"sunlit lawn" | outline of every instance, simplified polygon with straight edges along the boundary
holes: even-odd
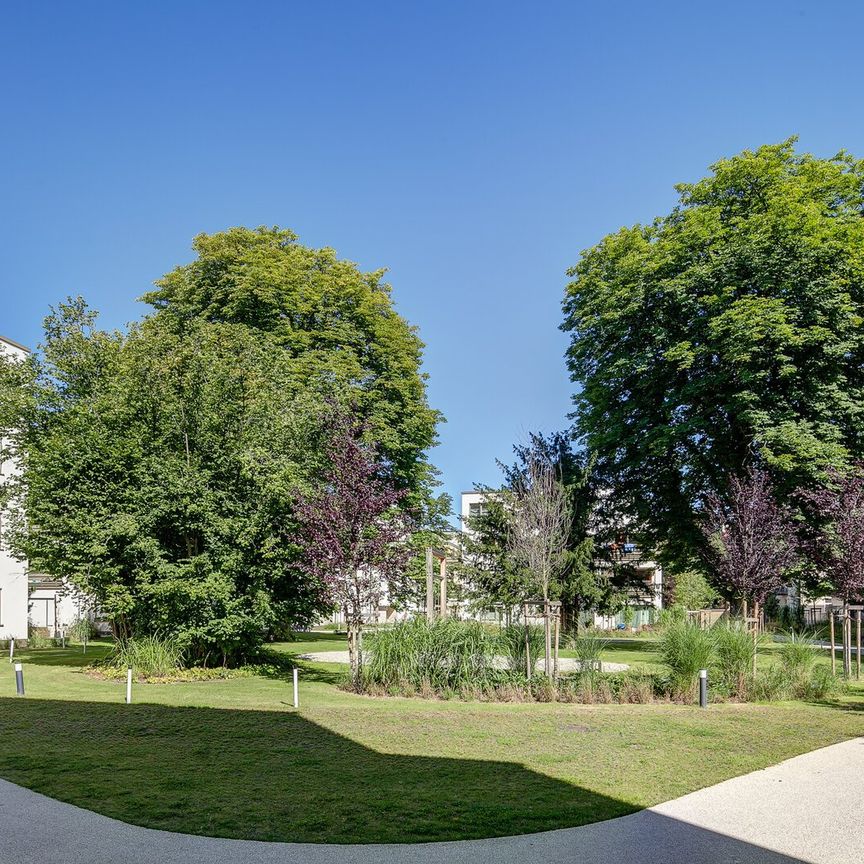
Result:
[[[357,697],[336,688],[344,666],[301,663],[301,708],[293,711],[289,680],[255,677],[195,683],[135,685],[134,705],[123,705],[124,685],[87,677],[81,666],[107,648],[95,645],[83,656],[78,648],[23,652],[27,697],[16,698],[12,669],[0,674],[0,777],[129,822],[176,831],[273,840],[332,842],[402,842],[501,835],[576,825],[627,813],[692,790],[864,732],[862,690],[836,704],[715,705],[707,710],[671,704],[639,705],[497,704]],[[298,641],[274,646],[290,655],[345,647],[343,636],[299,633]],[[633,640],[635,644],[609,646],[607,661],[656,664],[652,643]]]

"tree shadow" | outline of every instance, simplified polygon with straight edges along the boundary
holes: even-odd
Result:
[[[595,822],[635,812],[635,805],[535,773],[516,763],[379,753],[313,722],[297,713],[2,698],[0,704],[0,776],[39,792],[132,824],[184,833],[258,840],[325,843],[407,843],[515,835]],[[622,832],[593,824],[579,843],[602,844],[603,858],[572,857],[574,836],[561,832],[514,841],[531,845],[519,860],[534,859],[538,842],[551,844],[543,860],[633,860],[634,846],[656,838],[659,848],[675,849],[675,858],[656,857],[650,860],[758,861],[767,864],[792,864],[796,859],[759,850],[759,858],[746,853],[756,847],[645,811],[632,818],[648,822]],[[64,832],[65,860],[100,860],[92,854],[100,831]],[[53,820],[33,818],[32,797],[24,822],[33,823],[42,834]],[[235,850],[233,860],[256,860]],[[9,813],[0,813],[0,837]],[[505,860],[498,853],[485,860]]]
[[[72,668],[85,667],[94,661],[105,657],[113,647],[112,643],[92,642],[87,645],[86,653],[80,645],[69,646],[65,648],[54,647],[48,648],[28,648],[15,653],[17,659],[30,665],[41,666],[60,666]]]

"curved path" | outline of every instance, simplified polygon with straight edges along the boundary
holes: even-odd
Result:
[[[40,795],[0,779],[0,863],[7,864],[121,862],[125,864],[343,864],[527,864],[568,864],[622,862],[629,864],[773,864],[853,864],[864,859],[864,739],[858,738],[791,759],[776,766],[734,779],[626,817],[582,827],[509,838],[417,845],[335,846],[228,840],[169,833],[132,826]]]

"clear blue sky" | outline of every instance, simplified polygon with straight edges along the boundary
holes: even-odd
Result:
[[[451,494],[498,477],[494,462],[530,430],[563,427],[571,392],[563,360],[565,338],[557,329],[566,268],[607,232],[670,210],[674,183],[698,178],[719,157],[798,133],[803,148],[827,157],[842,148],[864,157],[864,67],[861,62],[864,3],[838,3],[490,3],[80,2],[3,3],[0,23],[0,334],[35,345],[48,306],[69,294],[84,294],[108,326],[120,326],[145,311],[135,300],[163,272],[191,258],[191,237],[235,225],[279,224],[294,229],[306,244],[327,245],[366,268],[388,267],[398,310],[419,327],[425,341],[430,401],[448,417],[433,457]]]

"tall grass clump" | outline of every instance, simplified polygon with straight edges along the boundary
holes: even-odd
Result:
[[[580,670],[584,673],[602,672],[601,654],[609,642],[593,629],[585,629],[571,639],[571,647],[580,663]]]
[[[791,631],[784,634],[779,650],[781,664],[788,678],[791,691],[798,698],[804,698],[808,695],[810,682],[816,660],[820,653],[819,649],[807,634]]]
[[[749,696],[753,681],[756,656],[759,648],[764,643],[764,636],[760,635],[756,636],[746,628],[746,624],[741,621],[724,621],[714,626],[710,632],[714,642],[716,657],[716,670],[721,686],[734,698],[746,700]]]
[[[132,668],[135,674],[146,678],[169,677],[183,666],[184,654],[183,649],[176,640],[169,637],[151,635],[147,636],[132,637],[117,642],[105,659],[104,665],[119,669]]]
[[[697,685],[699,670],[710,667],[714,654],[714,641],[709,631],[702,629],[696,625],[685,620],[673,620],[662,631],[659,648],[662,661],[668,670],[671,689],[674,696],[689,700],[694,698]]]
[[[503,628],[500,634],[500,652],[506,658],[508,667],[513,672],[526,673],[526,660],[525,656],[526,644],[526,632],[532,667],[536,665],[537,660],[545,656],[545,635],[543,626],[533,624],[517,624],[513,623]]]
[[[479,622],[450,619],[438,620],[430,624],[424,618],[416,618],[375,634],[368,638],[364,674],[366,683],[396,690],[444,695],[449,693],[472,692],[496,685],[495,657],[499,642],[495,635]]]

